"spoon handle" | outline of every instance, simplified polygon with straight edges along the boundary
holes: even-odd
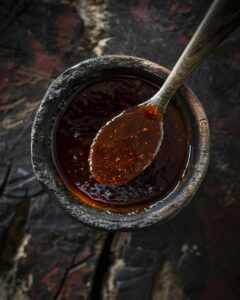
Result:
[[[240,0],[215,0],[210,7],[204,18],[189,43],[161,88],[149,101],[159,104],[165,111],[165,109],[172,97],[184,81],[193,71],[225,38],[229,34],[237,27],[240,25]]]

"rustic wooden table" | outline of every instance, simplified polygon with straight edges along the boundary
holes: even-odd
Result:
[[[135,300],[196,300],[240,300],[240,189],[239,162],[240,144],[239,140],[240,54],[240,31],[236,31],[192,76],[188,83],[201,99],[209,118],[211,129],[211,160],[208,173],[201,188],[188,207],[172,220],[162,225],[142,232],[109,234],[86,227],[65,214],[55,203],[51,202],[33,175],[30,158],[30,135],[33,118],[48,85],[60,73],[68,67],[87,58],[104,54],[128,54],[147,58],[171,68],[185,46],[210,4],[210,0],[165,0],[61,0],[2,0],[0,6],[0,71],[0,258],[0,300],[7,300],[102,299]]]

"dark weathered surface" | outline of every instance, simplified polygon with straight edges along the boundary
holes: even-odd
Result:
[[[199,192],[189,206],[179,215],[167,223],[156,228],[139,233],[124,233],[116,234],[113,241],[104,234],[85,227],[63,213],[59,207],[48,199],[33,175],[30,160],[30,133],[33,116],[50,81],[64,69],[83,59],[100,53],[137,55],[160,63],[168,67],[173,65],[206,11],[210,1],[170,0],[166,1],[148,0],[122,1],[110,0],[107,5],[102,1],[26,1],[3,1],[0,8],[1,36],[0,43],[0,86],[1,90],[0,107],[0,195],[0,299],[45,299],[99,299],[101,289],[105,299],[167,299],[236,300],[240,298],[239,278],[240,274],[240,254],[239,155],[239,143],[240,51],[240,35],[238,30],[190,77],[189,84],[198,95],[208,114],[212,132],[212,157],[208,174]]]
[[[0,130],[1,174],[0,181],[1,187],[0,210],[0,251],[1,255],[0,266],[1,273],[0,290],[0,299],[87,299],[91,292],[94,273],[100,252],[105,239],[105,234],[86,228],[65,214],[62,210],[49,200],[33,175],[30,159],[30,134],[33,117],[47,87],[53,78],[67,67],[92,55],[92,45],[85,32],[82,19],[78,11],[78,5],[57,1],[7,1],[1,3],[1,39],[0,43],[1,57],[1,98],[0,109],[1,117]],[[97,30],[101,38],[101,33],[95,24],[93,29]]]

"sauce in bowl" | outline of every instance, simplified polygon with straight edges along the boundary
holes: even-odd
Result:
[[[114,185],[100,184],[91,176],[88,159],[91,144],[97,132],[104,124],[122,111],[145,101],[158,91],[159,86],[141,77],[124,75],[114,75],[101,80],[92,81],[74,91],[71,98],[67,99],[68,104],[58,118],[54,131],[54,140],[53,144],[54,162],[60,177],[69,191],[80,201],[97,208],[117,212],[128,212],[142,209],[161,200],[175,189],[182,180],[183,176],[186,171],[191,153],[191,144],[192,136],[190,123],[180,97],[174,98],[168,106],[164,119],[164,137],[159,151],[153,162],[142,173],[126,184]]]

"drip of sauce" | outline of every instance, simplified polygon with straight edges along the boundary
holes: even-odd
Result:
[[[189,120],[180,100],[174,99],[170,103],[164,116],[164,136],[160,149],[151,165],[136,177],[126,184],[110,185],[100,183],[90,174],[88,159],[92,142],[98,131],[106,122],[124,110],[130,109],[131,114],[131,107],[143,102],[151,97],[160,87],[142,78],[124,75],[115,75],[97,82],[91,82],[83,88],[79,87],[68,100],[68,104],[58,119],[54,131],[54,141],[53,146],[54,162],[59,175],[68,190],[80,201],[97,208],[118,212],[125,212],[142,209],[162,199],[179,184],[186,169],[190,154],[191,144],[191,129]],[[160,116],[154,114],[152,107],[147,111],[143,112],[142,116],[148,124],[138,128],[142,131],[140,144],[145,141],[146,130],[151,130],[154,135],[154,129],[156,124],[151,128],[152,117]],[[99,166],[105,167],[103,157],[99,157]],[[148,153],[143,153],[139,150],[136,156]],[[116,161],[116,166],[120,167],[120,163]],[[128,167],[130,162],[123,167]],[[110,174],[111,179],[114,174]]]
[[[162,140],[162,120],[163,114],[159,106],[151,104],[147,106],[138,106],[127,110],[114,118],[100,129],[91,146],[89,160],[90,170],[93,176],[99,183],[108,184],[118,184],[127,183],[143,171],[143,165],[145,169],[158,151]]]

